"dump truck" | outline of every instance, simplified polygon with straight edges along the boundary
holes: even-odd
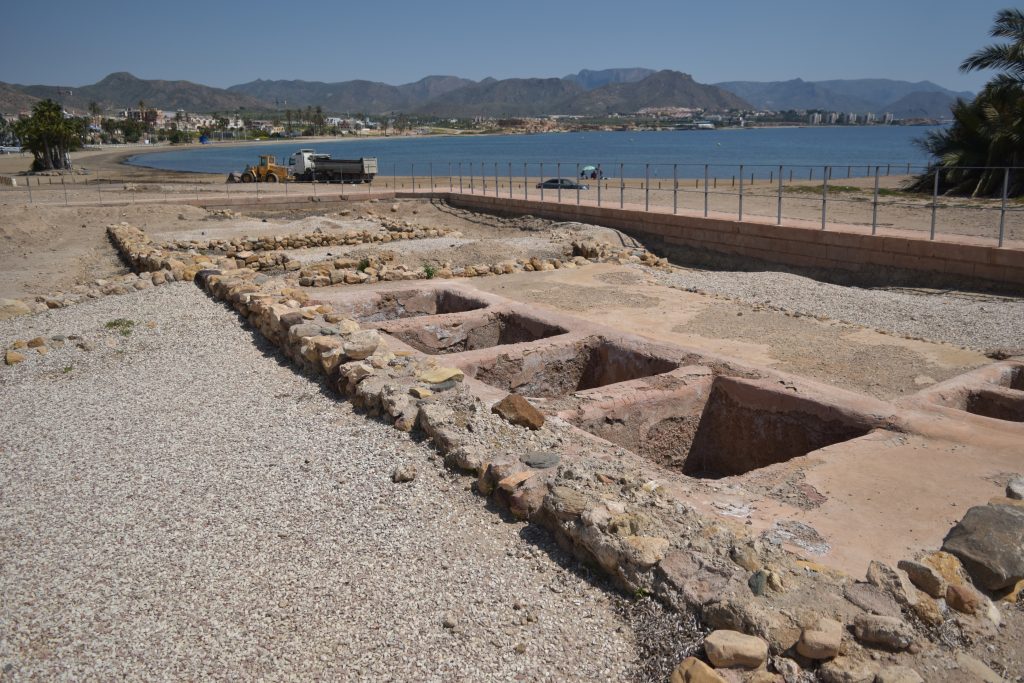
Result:
[[[248,166],[239,174],[231,173],[228,178],[229,182],[241,182],[245,183],[256,182],[267,182],[274,183],[286,180],[290,177],[289,169],[285,166],[277,164],[275,155],[260,155],[259,162],[256,166]]]
[[[333,159],[327,154],[317,154],[313,149],[302,149],[290,156],[289,167],[295,179],[301,181],[310,181],[348,183],[371,183],[378,171],[377,159],[372,157],[355,159]]]

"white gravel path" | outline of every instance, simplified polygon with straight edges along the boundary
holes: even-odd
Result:
[[[870,289],[830,284],[790,273],[770,271],[746,272],[675,268],[669,273],[647,269],[660,283],[678,288],[723,296],[754,304],[761,304],[813,316],[820,316],[881,330],[891,334],[948,343],[958,346],[986,351],[997,349],[1024,349],[1024,298],[948,291],[883,288]]]
[[[615,594],[585,580],[543,536],[519,523],[502,522],[459,479],[428,460],[432,451],[388,427],[359,415],[284,364],[228,311],[184,283],[0,323],[0,345],[42,334],[82,335],[94,350],[68,345],[0,372],[0,679],[291,680],[626,680],[637,663],[636,638]],[[389,474],[398,462],[415,462],[421,474],[411,484],[392,484]],[[103,328],[116,317],[138,321],[128,338]]]

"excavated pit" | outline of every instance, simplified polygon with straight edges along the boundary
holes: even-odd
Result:
[[[514,312],[502,312],[467,317],[454,321],[434,322],[416,326],[400,325],[382,327],[386,332],[419,351],[432,355],[458,353],[501,346],[535,341],[568,333],[565,328]]]
[[[879,425],[869,416],[813,398],[799,395],[787,388],[768,388],[759,382],[734,378],[709,376],[680,390],[667,391],[660,397],[649,396],[632,403],[618,399],[607,400],[602,410],[589,409],[586,417],[571,420],[577,427],[617,444],[663,466],[697,478],[717,478],[742,474],[801,456],[824,447],[863,436]]]
[[[1009,374],[1009,378],[1007,384],[1007,388],[1020,391],[1024,391],[1024,366],[1020,366],[1012,369]]]
[[[967,394],[963,409],[973,414],[1005,421],[1024,422],[1024,392],[1016,389],[980,389]]]
[[[576,392],[666,373],[678,368],[679,363],[632,349],[624,345],[598,338],[591,338],[580,344],[552,347],[515,357],[503,355],[488,363],[482,363],[476,369],[475,378],[487,384],[503,390],[534,398],[555,398],[567,396]]]
[[[348,304],[348,312],[357,321],[364,324],[370,324],[424,316],[468,312],[487,308],[487,302],[451,289],[433,289],[429,290],[405,290],[393,292],[382,292],[367,300]]]

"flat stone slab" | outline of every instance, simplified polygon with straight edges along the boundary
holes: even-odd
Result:
[[[521,457],[523,463],[535,469],[544,469],[557,466],[561,460],[560,454],[552,451],[535,451],[526,454]]]

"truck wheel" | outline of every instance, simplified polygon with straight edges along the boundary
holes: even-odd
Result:
[[[241,180],[244,184],[245,183],[255,182],[255,175],[250,172],[242,173]]]
[[[265,182],[271,183],[275,183],[279,182],[279,178],[276,174],[272,173],[268,173],[265,178]]]

